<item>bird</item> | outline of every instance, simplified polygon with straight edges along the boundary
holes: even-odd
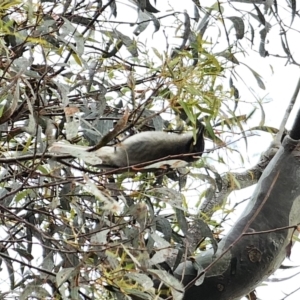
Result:
[[[70,155],[81,159],[88,164],[96,166],[112,168],[119,168],[142,164],[149,162],[149,164],[154,161],[164,158],[168,160],[176,158],[185,161],[189,163],[198,159],[202,154],[204,150],[204,139],[203,134],[204,130],[204,126],[198,129],[196,136],[196,140],[194,141],[193,133],[189,132],[180,134],[161,131],[146,131],[133,135],[113,146],[104,146],[94,151],[89,151],[90,147],[70,144],[59,142],[54,142],[48,152],[69,154]]]

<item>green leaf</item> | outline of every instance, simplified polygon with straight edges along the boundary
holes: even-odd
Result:
[[[187,103],[182,100],[180,100],[178,101],[182,108],[183,108],[191,123],[195,125],[196,123],[196,119],[194,114],[192,110],[192,107],[187,104]]]
[[[243,63],[242,64],[244,65],[251,71],[256,80],[258,85],[261,89],[265,90],[265,86],[261,78],[261,75],[260,75],[250,67],[247,65]]]
[[[156,48],[152,47],[152,49],[155,55],[162,61],[163,61],[163,55],[161,55],[161,54]]]
[[[82,63],[80,57],[74,52],[72,52],[72,56],[77,64],[81,66],[82,66]]]
[[[17,194],[15,198],[15,200],[18,204],[18,202],[25,199],[28,194],[29,196],[30,190],[26,189],[24,190],[23,190],[18,193]]]

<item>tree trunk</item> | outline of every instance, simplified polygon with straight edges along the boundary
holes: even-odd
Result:
[[[188,261],[181,263],[175,271],[175,276],[187,286],[184,299],[189,300],[229,300],[238,299],[250,292],[278,268],[286,256],[287,248],[292,238],[293,229],[287,229],[288,226],[296,226],[300,221],[300,141],[293,140],[287,135],[282,146],[263,173],[258,183],[251,201],[235,225],[219,244],[217,251],[214,255],[212,249],[197,256],[195,262]],[[201,277],[196,284],[192,280],[201,275],[204,279],[203,283],[199,285]]]

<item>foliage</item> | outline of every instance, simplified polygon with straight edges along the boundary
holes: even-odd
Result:
[[[248,16],[225,16],[225,9],[218,3],[208,8],[201,7],[195,0],[193,16],[186,12],[160,12],[148,1],[96,1],[86,2],[26,1],[19,0],[0,2],[0,51],[1,55],[0,70],[0,129],[1,151],[0,165],[1,265],[5,280],[2,284],[2,297],[68,299],[127,299],[129,295],[143,299],[154,299],[153,277],[169,286],[174,299],[181,299],[183,288],[166,270],[175,268],[187,255],[193,255],[200,243],[200,250],[207,247],[206,236],[215,248],[220,225],[197,211],[202,197],[208,197],[208,186],[216,190],[220,176],[204,159],[194,164],[197,169],[161,170],[154,172],[134,172],[98,169],[68,156],[56,156],[48,152],[48,148],[54,141],[63,139],[75,144],[94,146],[126,116],[126,120],[119,131],[118,140],[136,132],[150,130],[167,130],[171,132],[196,131],[199,122],[205,123],[207,144],[214,148],[231,147],[225,143],[226,131],[245,134],[246,122],[256,108],[251,104],[244,115],[239,113],[240,95],[236,85],[238,74],[235,67],[240,65],[235,53],[244,50],[239,41],[247,37],[253,44],[256,31],[250,21],[246,30],[245,23],[248,17],[255,18],[261,27],[259,54],[266,57],[270,50],[265,50],[265,42],[271,25],[265,20],[266,16],[258,5]],[[195,179],[200,179],[199,195],[191,208],[185,192]],[[285,33],[280,37],[289,60],[296,63],[289,49]],[[248,66],[260,89],[265,87],[258,72]],[[227,41],[227,45],[222,44],[223,50],[216,51],[219,37]],[[177,45],[169,42],[172,36],[177,36]],[[209,30],[218,31],[217,39]],[[233,177],[232,181],[239,187],[239,182]],[[231,25],[235,32],[228,30]],[[111,144],[116,141],[104,141]]]

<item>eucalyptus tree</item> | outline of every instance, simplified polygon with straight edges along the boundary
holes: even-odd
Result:
[[[285,124],[298,93],[298,85],[279,129],[265,124],[264,101],[258,98],[244,78],[245,70],[251,74],[258,90],[266,90],[262,75],[249,63],[251,55],[284,60],[288,64],[299,65],[292,42],[297,34],[298,15],[295,1],[229,1],[203,4],[195,0],[175,8],[172,3],[164,4],[147,0],[101,1],[17,1],[0,2],[0,48],[1,52],[0,71],[0,129],[1,151],[0,163],[1,259],[1,297],[24,299],[156,299],[238,299],[247,294],[255,300],[254,289],[280,266],[285,256],[291,253],[292,236],[299,222],[298,159],[299,121],[297,117],[291,133],[286,131]],[[247,146],[249,137],[260,130],[277,136],[256,165],[242,172],[233,172],[228,153],[239,154],[242,162],[247,155],[233,146],[241,139]],[[231,216],[226,201],[231,192],[255,184],[260,180],[246,210],[228,234],[222,235],[223,228]],[[252,92],[252,98],[245,97],[246,87]],[[214,218],[220,212],[223,218]],[[279,36],[271,35],[276,30]]]

